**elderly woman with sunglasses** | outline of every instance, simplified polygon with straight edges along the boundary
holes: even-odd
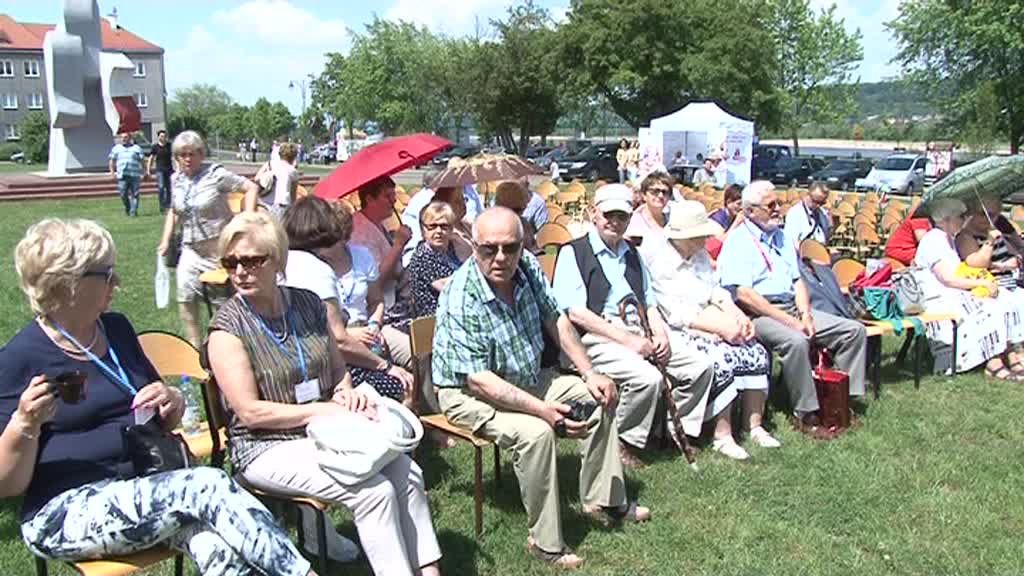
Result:
[[[157,250],[161,256],[167,253],[176,229],[181,233],[181,253],[176,269],[177,288],[176,292],[180,315],[186,336],[194,346],[200,347],[200,332],[198,318],[198,305],[203,293],[199,275],[218,267],[215,251],[217,238],[233,214],[227,199],[231,191],[244,190],[244,209],[251,211],[256,209],[259,189],[256,184],[227,170],[221,165],[205,161],[205,143],[197,133],[189,130],[176,135],[172,145],[172,152],[179,168],[172,177],[172,209],[168,210],[160,243]]]
[[[418,245],[408,268],[412,284],[413,309],[412,314],[414,318],[433,315],[436,311],[439,294],[447,284],[450,277],[462,263],[452,244],[452,232],[456,222],[455,211],[446,203],[434,201],[421,210],[419,220],[424,241]]]
[[[647,259],[650,255],[650,246],[657,245],[660,240],[665,238],[663,230],[668,220],[671,209],[674,181],[673,177],[666,173],[660,172],[654,172],[643,179],[639,188],[643,203],[634,211],[624,236],[636,245],[641,255]],[[648,236],[653,241],[647,242]]]
[[[284,231],[274,218],[264,213],[243,213],[235,217],[221,234],[218,247],[237,293],[221,307],[211,325],[208,350],[212,369],[226,401],[234,471],[254,487],[271,492],[310,496],[350,508],[371,568],[378,574],[440,574],[437,563],[441,555],[432,524],[421,470],[407,455],[400,455],[375,475],[357,485],[342,485],[320,468],[318,450],[313,440],[306,436],[305,427],[313,418],[339,416],[348,410],[376,418],[374,396],[353,388],[351,379],[328,322],[326,310],[318,294],[306,290],[276,285],[278,276],[286,270],[289,244]]]
[[[74,561],[134,553],[161,544],[185,551],[194,559],[202,574],[269,573],[302,576],[313,573],[265,508],[219,469],[201,467],[137,476],[122,439],[123,428],[148,418],[158,418],[165,431],[177,426],[185,406],[180,392],[165,385],[145,356],[130,322],[122,314],[107,312],[119,279],[114,271],[116,252],[110,233],[93,221],[46,219],[29,228],[15,250],[15,266],[24,292],[37,316],[0,350],[0,497],[22,496],[21,529],[24,542],[37,556]]]

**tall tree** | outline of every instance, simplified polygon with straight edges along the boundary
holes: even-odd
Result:
[[[259,141],[265,145],[273,138],[277,136],[275,129],[276,128],[272,104],[266,98],[260,97],[250,109],[248,113],[248,123],[251,132]]]
[[[249,111],[248,107],[238,104],[232,104],[227,112],[218,115],[213,118],[210,125],[211,131],[218,135],[226,142],[236,144],[240,142],[247,142],[253,135],[250,128],[248,120],[248,115]]]
[[[855,107],[856,84],[851,79],[857,64],[863,57],[859,30],[853,33],[846,32],[843,19],[836,16],[834,4],[815,15],[808,0],[770,0],[771,14],[770,24],[776,47],[778,97],[781,104],[781,126],[792,139],[795,154],[799,154],[799,133],[802,126],[810,123],[825,124],[850,114]]]
[[[714,99],[733,112],[753,118],[761,125],[772,128],[779,124],[779,103],[775,82],[776,60],[773,40],[767,21],[767,13],[761,0],[690,0],[684,4],[659,0],[573,0],[562,30],[566,54],[562,60],[573,65],[564,67],[564,73],[583,75],[580,81],[605,98],[616,113],[637,128],[694,100]]]
[[[1024,104],[1020,96],[1024,91],[1024,0],[975,0],[971,1],[933,0],[904,0],[900,5],[900,15],[888,24],[901,48],[895,60],[902,64],[911,78],[923,82],[930,90],[929,95],[939,106],[949,124],[957,128],[961,136],[976,132],[1001,133],[1009,140],[1011,153],[1017,154],[1024,139]],[[990,102],[994,99],[996,106],[986,104],[980,114],[977,102]]]
[[[232,98],[224,91],[210,84],[197,83],[185,88],[174,90],[168,105],[170,115],[181,115],[201,118],[208,123],[214,117],[228,112],[233,102]]]

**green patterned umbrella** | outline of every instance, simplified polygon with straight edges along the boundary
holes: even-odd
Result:
[[[962,200],[970,198],[978,198],[988,195],[996,195],[1004,197],[1020,192],[1024,192],[1024,156],[991,156],[984,159],[956,169],[924,192],[923,201],[928,202],[943,198],[957,198]]]

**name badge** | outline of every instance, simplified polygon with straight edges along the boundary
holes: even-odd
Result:
[[[317,377],[303,382],[295,386],[295,394],[296,402],[300,404],[319,400],[320,394],[319,381]]]

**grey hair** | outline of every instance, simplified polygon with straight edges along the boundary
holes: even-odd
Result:
[[[205,143],[202,137],[196,132],[192,130],[187,130],[178,134],[174,139],[172,145],[172,156],[178,156],[186,149],[191,149],[199,152],[205,156]]]
[[[525,237],[525,230],[523,225],[522,218],[509,208],[499,206],[495,206],[485,210],[475,219],[472,225],[472,239],[474,243],[479,243],[479,226],[481,221],[487,219],[492,218],[495,214],[504,213],[514,218],[517,224],[517,236],[520,241]]]
[[[755,206],[759,206],[765,193],[774,190],[774,184],[765,180],[755,180],[750,183],[742,190],[741,197],[741,207],[745,209]]]
[[[963,216],[967,209],[965,204],[961,200],[954,198],[944,198],[933,201],[930,211],[930,215],[934,221],[943,221],[956,216]]]

